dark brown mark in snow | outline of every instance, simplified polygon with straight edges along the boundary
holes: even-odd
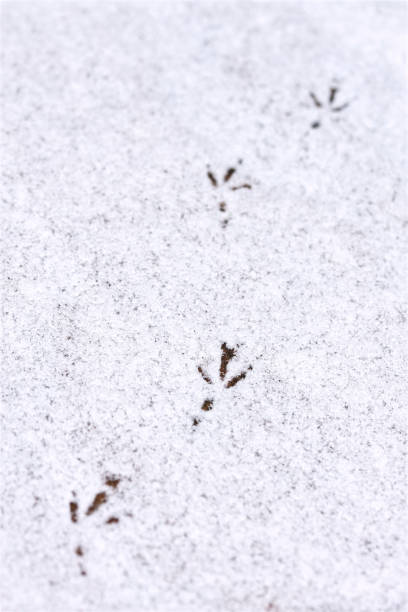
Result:
[[[224,182],[228,182],[233,175],[236,171],[236,170],[237,169],[232,167],[227,170],[225,175],[224,178]]]
[[[102,505],[107,502],[107,496],[105,492],[101,492],[97,494],[96,495],[92,503],[87,510],[86,513],[87,516],[91,515]]]
[[[74,524],[75,523],[78,521],[78,503],[74,501],[71,501],[69,505],[70,511],[71,520]]]
[[[110,487],[114,489],[116,489],[119,484],[121,480],[120,478],[112,476],[108,476],[105,480],[105,484]]]
[[[208,384],[212,384],[212,382],[209,376],[203,370],[201,366],[198,366],[198,370],[202,377],[203,377],[204,381],[208,383]]]
[[[331,87],[329,91],[329,102],[331,105],[334,101],[338,91],[338,88],[334,87]]]
[[[248,371],[252,370],[252,366],[249,366],[247,371],[240,374],[234,377],[226,384],[226,388],[230,388],[236,385],[238,382],[246,377]]]
[[[250,185],[251,184],[245,183],[239,186],[231,187],[231,190],[234,191],[242,189],[252,189],[252,186]]]
[[[221,346],[222,354],[221,358],[220,371],[220,377],[223,381],[226,375],[229,362],[235,357],[236,353],[236,349],[227,347],[225,341]]]
[[[210,170],[209,172],[208,170],[207,175],[210,181],[214,187],[217,187],[218,184],[216,179],[214,175]]]
[[[201,407],[202,410],[204,411],[208,411],[212,410],[213,404],[213,400],[208,399],[204,401]]]

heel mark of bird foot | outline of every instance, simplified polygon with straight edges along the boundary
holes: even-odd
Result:
[[[213,400],[211,399],[206,399],[203,403],[201,407],[201,410],[205,411],[209,411],[213,409]]]

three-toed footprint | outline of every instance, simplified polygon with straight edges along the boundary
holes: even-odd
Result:
[[[239,373],[228,380],[225,380],[227,375],[229,364],[237,355],[238,346],[229,348],[225,342],[221,344],[221,355],[219,371],[219,379],[222,387],[227,388],[231,388],[246,377],[249,371],[252,370],[252,366],[250,365]],[[203,402],[201,406],[201,410],[208,412],[213,409],[214,401],[214,397],[207,397]],[[209,385],[214,385],[213,381],[201,365],[197,369],[205,382]],[[195,418],[192,423],[196,426],[199,422],[199,419]]]
[[[116,491],[121,481],[121,478],[114,476],[106,476],[104,480],[105,490],[102,490],[95,494],[91,502],[88,506],[84,514],[84,518],[91,516],[95,513],[104,505],[108,503],[111,494]],[[72,499],[69,503],[69,513],[72,524],[80,522],[80,518],[79,514],[80,510],[76,492],[72,490]],[[111,525],[119,522],[119,518],[112,515],[105,520],[105,524]],[[81,558],[84,556],[84,548],[79,544],[75,549],[75,554]],[[85,576],[86,572],[81,561],[79,564],[81,575]]]
[[[252,189],[252,185],[246,182],[238,185],[231,186],[227,185],[232,177],[237,173],[237,167],[230,166],[225,172],[221,181],[217,179],[213,171],[207,166],[207,176],[211,183],[214,188],[221,189],[226,188],[232,191],[236,191],[242,189]],[[219,202],[218,207],[220,211],[225,217],[222,222],[222,227],[226,227],[229,221],[229,219],[225,216],[227,213],[227,204],[224,198],[222,196]],[[239,159],[237,165],[241,165],[243,161]]]

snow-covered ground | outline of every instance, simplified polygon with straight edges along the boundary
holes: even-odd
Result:
[[[404,157],[407,97],[405,52],[406,10],[404,3],[265,3],[201,2],[89,3],[2,3],[3,210],[3,393],[1,518],[3,526],[0,602],[2,612],[395,612],[405,610],[405,451],[407,385],[403,338],[406,329],[407,225]]]

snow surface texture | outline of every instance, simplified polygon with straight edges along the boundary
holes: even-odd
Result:
[[[406,397],[403,332],[408,314],[404,306],[404,139],[406,94],[404,52],[405,9],[403,4],[276,4],[190,3],[100,4],[3,4],[4,212],[2,498],[3,540],[0,601],[2,612],[259,612],[392,612],[405,609],[404,588],[404,401]]]

